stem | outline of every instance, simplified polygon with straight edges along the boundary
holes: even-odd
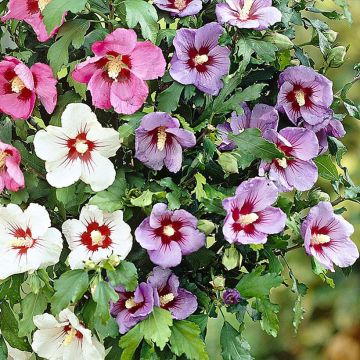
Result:
[[[111,0],[109,0],[108,4],[109,4],[110,13],[109,14],[110,22],[108,24],[108,28],[109,32],[113,32],[114,28],[114,27],[111,21],[114,20],[115,16],[115,9],[113,3],[113,1]]]
[[[335,200],[330,203],[332,204],[330,205],[335,206],[346,200],[346,199],[341,196],[340,196]]]
[[[286,249],[285,252],[287,252],[303,247],[303,245],[304,244],[301,243],[297,244]]]
[[[360,80],[360,75],[357,76],[350,81],[351,82],[347,84],[350,85],[348,84],[352,85],[356,83],[356,82]],[[340,90],[335,93],[335,96],[339,96],[341,94],[342,90],[341,88]]]

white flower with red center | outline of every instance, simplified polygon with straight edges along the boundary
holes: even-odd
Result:
[[[69,258],[69,262],[71,269],[85,268],[84,267],[86,261],[91,261],[97,264],[101,261],[107,259],[112,255],[117,255],[122,261],[128,254],[132,247],[132,239],[131,230],[128,224],[123,221],[123,215],[122,211],[117,211],[111,214],[102,212],[97,206],[87,205],[81,211],[79,220],[76,219],[68,220],[64,223],[62,229],[71,251]]]
[[[92,335],[90,330],[85,328],[72,311],[65,309],[59,313],[59,320],[47,313],[40,315],[34,316],[33,320],[38,329],[33,336],[32,347],[35,353],[45,359],[52,360],[104,360],[105,356],[105,351],[104,346],[100,343],[96,337]]]
[[[56,229],[51,227],[50,217],[44,206],[32,203],[24,212],[18,205],[10,204],[5,207],[0,207],[0,255],[2,263],[0,270],[0,280],[4,279],[11,275],[39,269],[58,263],[63,246],[61,233]]]
[[[35,151],[38,157],[46,161],[47,179],[50,185],[59,188],[70,186],[80,179],[91,186],[93,191],[100,191],[105,189],[111,185],[115,179],[115,171],[114,166],[108,158],[115,155],[121,144],[118,132],[110,128],[103,128],[89,106],[77,103],[68,105],[65,110],[61,119],[62,127],[49,126],[44,130],[40,130],[35,136],[34,141]]]

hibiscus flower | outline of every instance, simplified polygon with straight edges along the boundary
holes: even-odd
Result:
[[[202,8],[202,0],[154,0],[154,4],[159,8],[165,11],[170,12],[172,16],[176,16],[183,17],[187,16],[194,15],[200,12]]]

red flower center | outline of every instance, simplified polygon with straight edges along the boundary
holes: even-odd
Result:
[[[292,91],[289,92],[286,96],[287,101],[291,103],[294,112],[299,112],[301,107],[303,106],[308,107],[306,108],[312,107],[313,104],[311,100],[311,96],[313,95],[313,89],[309,87],[303,87],[303,86],[299,84],[295,84]]]
[[[123,305],[130,313],[134,313],[140,308],[144,305],[144,302],[137,303],[134,298],[134,292],[127,292],[123,294],[126,298],[126,300],[123,300]]]
[[[245,202],[241,209],[237,208],[239,207],[234,207],[232,210],[232,216],[234,221],[233,226],[233,230],[236,232],[245,231],[246,233],[250,233],[254,231],[254,223],[256,223],[257,222],[259,218],[258,214],[257,214],[252,211],[253,209],[253,205],[249,202]]]
[[[198,72],[203,73],[207,71],[207,66],[211,65],[213,62],[213,57],[209,55],[209,51],[210,51],[208,47],[203,47],[199,49],[201,50],[197,50],[193,47],[188,50],[188,54],[189,58],[188,62],[188,66],[193,69],[196,69]]]
[[[191,0],[171,0],[169,1],[173,3],[173,7],[174,7],[180,11],[184,10],[187,6],[190,1]]]
[[[81,243],[88,248],[88,250],[95,252],[100,248],[105,249],[112,245],[112,241],[110,237],[111,231],[108,225],[99,225],[95,220],[87,225],[87,230],[81,236]]]
[[[75,338],[77,338],[77,340],[82,341],[83,337],[83,334],[79,331],[74,328],[69,324],[65,326],[64,325],[63,331],[65,335],[63,343],[65,345],[70,345]]]
[[[11,242],[12,249],[17,250],[19,254],[19,255],[23,255],[27,253],[28,249],[33,247],[36,242],[34,238],[33,240],[32,233],[30,229],[31,228],[26,228],[25,230],[21,228],[17,228],[12,231],[13,239]]]
[[[6,169],[6,159],[9,155],[9,154],[6,150],[4,151],[0,151],[0,172],[1,172]]]
[[[180,231],[181,229],[184,225],[181,221],[172,221],[169,219],[163,219],[161,222],[161,227],[158,228],[153,231],[155,231],[155,235],[161,238],[162,243],[166,245],[173,241],[177,242],[181,242],[182,238],[182,235]]]
[[[314,227],[311,230],[311,235],[310,242],[311,246],[315,247],[315,249],[321,249],[322,246],[326,246],[331,240],[328,229],[324,228]]]
[[[125,81],[129,79],[130,73],[129,69],[131,69],[131,61],[129,55],[123,55],[112,52],[108,54],[106,58],[106,62],[104,66],[104,70],[106,71],[109,78],[115,81]]]
[[[79,159],[86,162],[91,160],[91,152],[96,148],[96,144],[93,142],[87,139],[87,133],[83,132],[79,134],[78,134],[76,138],[74,139],[68,139],[67,142],[67,146],[69,149],[68,158],[71,160]]]

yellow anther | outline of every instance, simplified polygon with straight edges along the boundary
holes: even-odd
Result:
[[[63,345],[66,346],[70,345],[74,339],[76,335],[77,331],[76,329],[72,328],[71,328],[66,334],[64,338]]]
[[[166,127],[160,126],[157,131],[157,147],[159,151],[162,151],[165,147],[167,136],[166,131]]]
[[[90,235],[91,235],[92,245],[97,245],[101,246],[106,237],[102,235],[100,231],[96,230],[93,230]]]
[[[88,145],[86,141],[82,140],[76,140],[75,147],[77,152],[81,154],[83,154],[87,152],[88,150]]]
[[[305,94],[303,90],[297,90],[295,93],[295,98],[299,106],[304,106],[306,102],[305,98]]]
[[[286,158],[283,158],[275,160],[277,161],[278,165],[284,169],[287,168],[288,164],[287,165],[287,160]]]
[[[311,237],[311,244],[313,245],[317,245],[329,243],[331,240],[331,239],[328,235],[322,234],[313,234]]]
[[[238,223],[243,226],[249,225],[253,223],[257,220],[258,220],[259,216],[255,213],[249,213],[251,214],[241,215],[239,216]]]
[[[125,306],[128,310],[129,309],[136,307],[138,304],[135,302],[134,297],[129,298],[127,301],[126,299]]]
[[[163,232],[166,236],[170,237],[174,235],[175,234],[175,230],[174,229],[171,225],[168,225],[164,227]]]
[[[196,55],[194,61],[197,65],[201,65],[208,62],[209,59],[207,55],[203,54],[205,55]]]
[[[161,296],[160,297],[160,306],[164,306],[171,302],[175,299],[175,297],[173,293],[168,293],[168,294]]]
[[[15,93],[20,93],[25,87],[25,85],[21,79],[17,76],[15,76],[11,82],[11,90]]]

